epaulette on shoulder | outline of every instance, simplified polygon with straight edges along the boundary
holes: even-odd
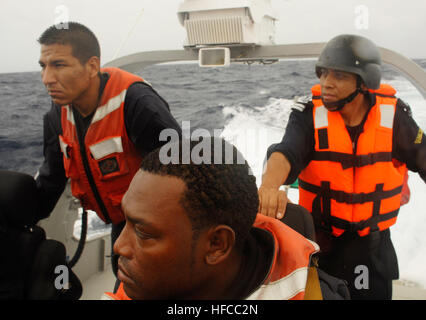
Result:
[[[397,103],[397,107],[401,108],[401,110],[407,113],[409,117],[412,117],[412,111],[410,106],[402,100],[400,99],[398,99]]]
[[[310,96],[296,96],[293,101],[293,103],[291,107],[293,109],[302,112],[311,104],[312,104]]]

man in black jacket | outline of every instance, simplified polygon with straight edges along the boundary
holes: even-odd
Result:
[[[67,29],[58,29],[54,26],[47,29],[40,37],[41,53],[39,62],[42,69],[42,81],[52,99],[52,108],[44,117],[44,161],[36,176],[37,187],[39,191],[40,207],[38,219],[46,218],[53,209],[64,189],[69,177],[73,194],[80,199],[85,209],[93,209],[107,223],[112,223],[112,243],[114,243],[124,225],[124,218],[119,208],[119,203],[133,175],[139,167],[142,157],[163,144],[159,139],[161,130],[171,128],[181,135],[181,129],[171,113],[167,102],[146,82],[141,78],[118,69],[107,71],[100,68],[100,47],[95,35],[86,27],[78,23],[70,22]],[[116,272],[116,262],[114,258],[113,268]]]
[[[366,38],[350,35],[341,35],[330,40],[319,57],[316,67],[316,73],[320,80],[320,86],[313,90],[313,99],[302,99],[296,103],[281,143],[271,146],[268,151],[269,158],[259,191],[261,213],[279,218],[284,214],[287,201],[286,193],[278,189],[283,184],[291,184],[299,177],[300,203],[312,213],[316,226],[316,238],[322,250],[320,265],[327,273],[348,280],[352,299],[390,299],[392,295],[392,279],[398,278],[398,268],[396,256],[390,237],[389,226],[395,223],[399,208],[403,179],[407,169],[416,172],[426,182],[426,140],[423,132],[412,118],[409,106],[394,96],[394,90],[388,86],[380,86],[381,73],[380,68],[381,62],[380,53],[374,44]]]

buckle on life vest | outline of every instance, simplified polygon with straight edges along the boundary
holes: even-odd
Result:
[[[355,222],[348,222],[348,223],[344,229],[348,232],[351,233],[355,233],[359,231],[360,230],[365,229],[362,226],[363,223]]]
[[[369,220],[365,220],[358,222],[352,222],[339,218],[332,216],[331,219],[331,224],[336,228],[344,230],[350,233],[354,233],[363,229],[369,226]]]
[[[314,160],[319,161],[328,161],[339,162],[344,170],[354,167],[358,168],[363,167],[368,165],[372,165],[378,162],[388,162],[392,161],[392,156],[391,152],[382,152],[372,153],[364,155],[355,155],[337,152],[329,151],[316,151],[314,154]],[[318,134],[320,133],[318,130]]]

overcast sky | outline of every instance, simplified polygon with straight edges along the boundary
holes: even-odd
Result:
[[[58,0],[0,0],[0,73],[8,72],[39,71],[38,61],[40,48],[36,40],[47,27],[57,23],[59,18],[68,12],[70,21],[81,22],[94,31],[100,41],[102,52],[102,64],[112,60],[116,55],[120,56],[142,51],[173,49],[181,49],[185,38],[185,31],[178,21],[176,11],[182,0]],[[426,0],[272,0],[274,11],[279,19],[276,28],[276,36],[275,40],[277,44],[327,41],[337,34],[350,33],[367,36],[379,45],[399,52],[411,58],[426,58],[426,21],[425,17],[426,7]]]

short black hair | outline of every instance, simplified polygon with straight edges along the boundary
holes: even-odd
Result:
[[[210,143],[210,153],[208,157],[210,161],[195,164],[191,156],[187,165],[182,159],[182,146],[185,140],[174,142],[179,149],[179,160],[177,164],[172,163],[164,164],[160,157],[161,147],[147,155],[143,160],[141,166],[141,170],[154,174],[165,176],[172,176],[182,179],[186,185],[186,189],[180,201],[186,211],[191,222],[194,233],[194,238],[197,238],[200,231],[208,227],[221,224],[227,225],[234,230],[236,237],[236,247],[241,248],[256,218],[259,202],[255,177],[251,174],[251,170],[248,164],[236,147],[220,138],[203,137],[203,143]],[[186,140],[191,155],[196,146],[201,142]],[[231,150],[232,161],[230,161],[228,150]],[[215,151],[222,154],[215,156]],[[200,155],[205,151],[201,150]]]
[[[94,33],[89,28],[77,22],[66,22],[68,23],[60,28],[56,25],[54,25],[45,30],[38,40],[41,45],[54,45],[52,44],[70,45],[72,48],[73,55],[79,60],[81,64],[85,64],[91,57],[95,56],[100,59],[100,48],[99,43]]]

